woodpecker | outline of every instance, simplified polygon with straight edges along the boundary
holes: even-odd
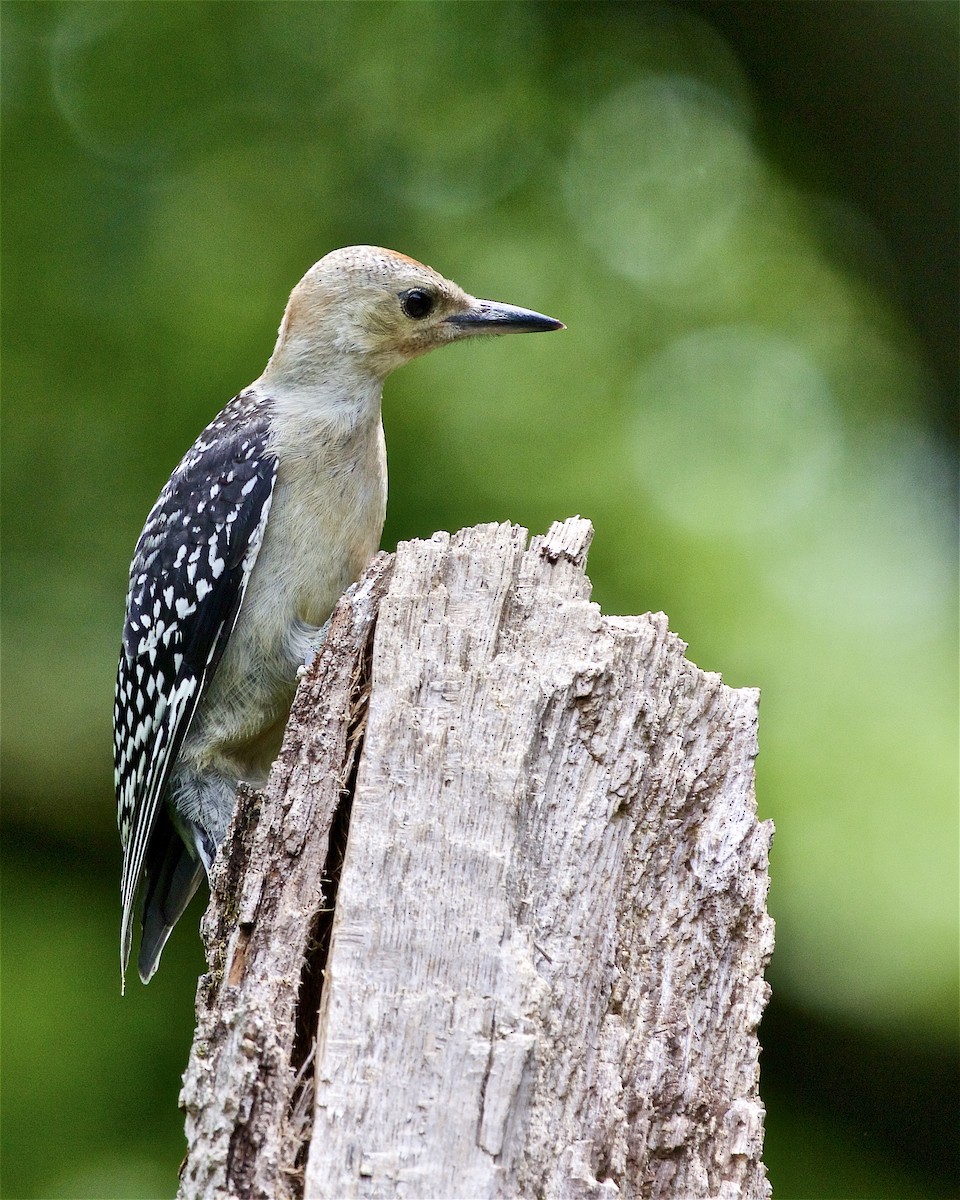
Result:
[[[133,556],[118,672],[114,719],[115,774],[122,859],[121,983],[125,981],[135,920],[143,922],[137,969],[144,984],[153,976],[170,933],[214,861],[233,811],[239,781],[262,786],[279,748],[301,664],[314,654],[337,599],[361,572],[379,545],[386,511],[387,477],[381,402],[383,382],[396,367],[436,347],[469,337],[563,329],[562,322],[524,308],[475,298],[436,272],[402,254],[376,247],[356,246],[333,251],[311,267],[290,294],[272,355],[262,375],[215,416],[177,466],[148,516]]]

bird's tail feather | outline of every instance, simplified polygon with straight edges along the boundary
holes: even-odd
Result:
[[[156,971],[162,951],[171,932],[197,890],[205,874],[203,864],[192,856],[169,818],[159,821],[148,852],[147,877],[143,915],[143,929],[138,958],[138,972],[143,983],[147,983]]]

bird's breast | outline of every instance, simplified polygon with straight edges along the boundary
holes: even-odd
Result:
[[[250,576],[237,621],[214,680],[197,713],[190,740],[197,745],[196,754],[208,757],[227,754],[240,777],[252,777],[244,755],[274,729],[282,731],[299,667],[312,646],[316,630],[326,622],[340,596],[360,574],[379,546],[386,509],[386,460],[382,428],[378,420],[366,436],[334,438],[307,424],[302,431],[287,429],[275,449],[278,461],[277,479],[261,547]]]
[[[302,625],[318,628],[324,624],[341,594],[357,578],[378,548],[386,511],[386,460],[382,429],[379,420],[366,437],[331,439],[312,433],[290,447],[280,447],[278,476],[264,539],[250,580],[236,631],[242,638],[251,629],[268,654],[286,654],[292,628]]]

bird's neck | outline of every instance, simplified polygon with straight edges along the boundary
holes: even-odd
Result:
[[[258,389],[272,399],[275,413],[281,422],[292,422],[302,428],[324,429],[332,437],[344,437],[367,428],[372,431],[379,426],[383,378],[371,369],[361,356],[342,352],[318,353],[316,347],[298,347],[290,338],[280,342],[257,383]]]

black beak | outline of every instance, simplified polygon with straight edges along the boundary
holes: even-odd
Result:
[[[511,305],[485,300],[476,300],[470,309],[447,318],[445,323],[464,336],[472,335],[540,332],[564,329],[565,325],[558,320],[533,311]]]

